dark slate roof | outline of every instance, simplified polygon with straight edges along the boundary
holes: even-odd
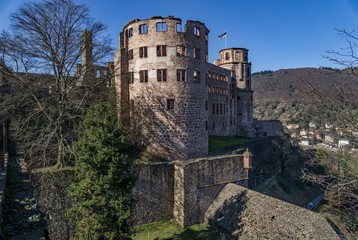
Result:
[[[230,239],[281,239],[322,239],[339,240],[339,237],[325,219],[319,214],[306,209],[274,198],[231,183],[226,185],[209,208],[205,214],[205,221],[207,221]]]

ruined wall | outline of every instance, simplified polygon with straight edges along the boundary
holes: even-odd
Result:
[[[133,195],[136,201],[135,213],[134,220],[136,224],[140,224],[173,219],[183,226],[186,226],[202,222],[206,210],[217,195],[226,184],[232,182],[247,186],[247,173],[243,166],[243,159],[242,155],[225,155],[225,156],[195,159],[186,161],[163,162],[153,163],[141,163],[138,169],[138,181],[133,191]]]
[[[232,78],[229,70],[210,64],[208,64],[208,127],[209,135],[230,136],[235,135],[236,131],[236,124],[237,108],[236,93],[233,89],[233,86],[236,91],[236,78]]]
[[[256,134],[256,130],[254,129],[253,112],[253,92],[248,90],[238,90],[237,97],[238,98],[237,103],[237,129],[236,136],[251,137],[255,137]]]
[[[264,137],[269,137],[282,136],[284,133],[283,127],[281,122],[278,120],[258,120],[260,121],[255,121],[255,125],[259,125],[260,129]]]
[[[174,218],[181,226],[186,226],[203,222],[205,212],[217,195],[226,184],[231,182],[238,183],[243,185],[247,185],[247,175],[246,171],[243,167],[243,159],[242,155],[230,155],[224,156],[201,159],[196,159],[184,162],[179,162],[175,163],[176,170],[175,181],[175,187]]]
[[[41,211],[47,215],[47,220],[48,232],[50,239],[66,240],[72,238],[74,235],[75,225],[75,221],[67,216],[67,211],[72,205],[72,201],[68,195],[68,186],[75,181],[75,169],[64,169],[54,172],[49,171],[47,172],[31,172],[31,182],[33,187],[34,195],[37,201]]]
[[[134,219],[135,224],[141,224],[160,221],[169,220],[173,218],[174,190],[174,163],[159,162],[161,163],[143,163],[138,166],[138,179],[133,191],[133,196],[135,200]]]

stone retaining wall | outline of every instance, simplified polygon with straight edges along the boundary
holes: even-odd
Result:
[[[140,224],[173,219],[181,225],[186,226],[203,222],[204,213],[221,190],[227,183],[236,183],[247,186],[248,179],[247,172],[243,167],[243,155],[225,155],[216,157],[195,159],[186,161],[165,162],[155,163],[142,163],[139,167],[138,181],[133,191],[134,197],[136,200],[135,215],[134,220],[136,224]]]

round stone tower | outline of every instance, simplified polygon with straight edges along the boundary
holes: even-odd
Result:
[[[120,47],[115,56],[116,74],[116,87],[120,102],[122,115],[128,115],[131,122],[141,122],[139,127],[144,134],[148,152],[170,160],[195,158],[206,156],[208,152],[207,111],[207,105],[208,95],[206,78],[207,68],[208,38],[208,30],[204,24],[198,21],[188,21],[183,25],[181,19],[172,17],[153,17],[142,21],[138,19],[128,22],[120,34]]]

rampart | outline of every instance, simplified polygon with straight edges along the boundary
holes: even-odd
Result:
[[[156,221],[160,221],[173,219],[181,225],[186,226],[202,222],[204,218],[204,213],[221,190],[227,183],[237,183],[241,185],[247,186],[248,180],[247,169],[244,168],[244,156],[237,154],[216,157],[202,158],[185,161],[164,162],[156,163],[143,163],[139,166],[138,181],[133,191],[134,197],[136,199],[135,216],[134,220],[136,224],[142,224]]]

